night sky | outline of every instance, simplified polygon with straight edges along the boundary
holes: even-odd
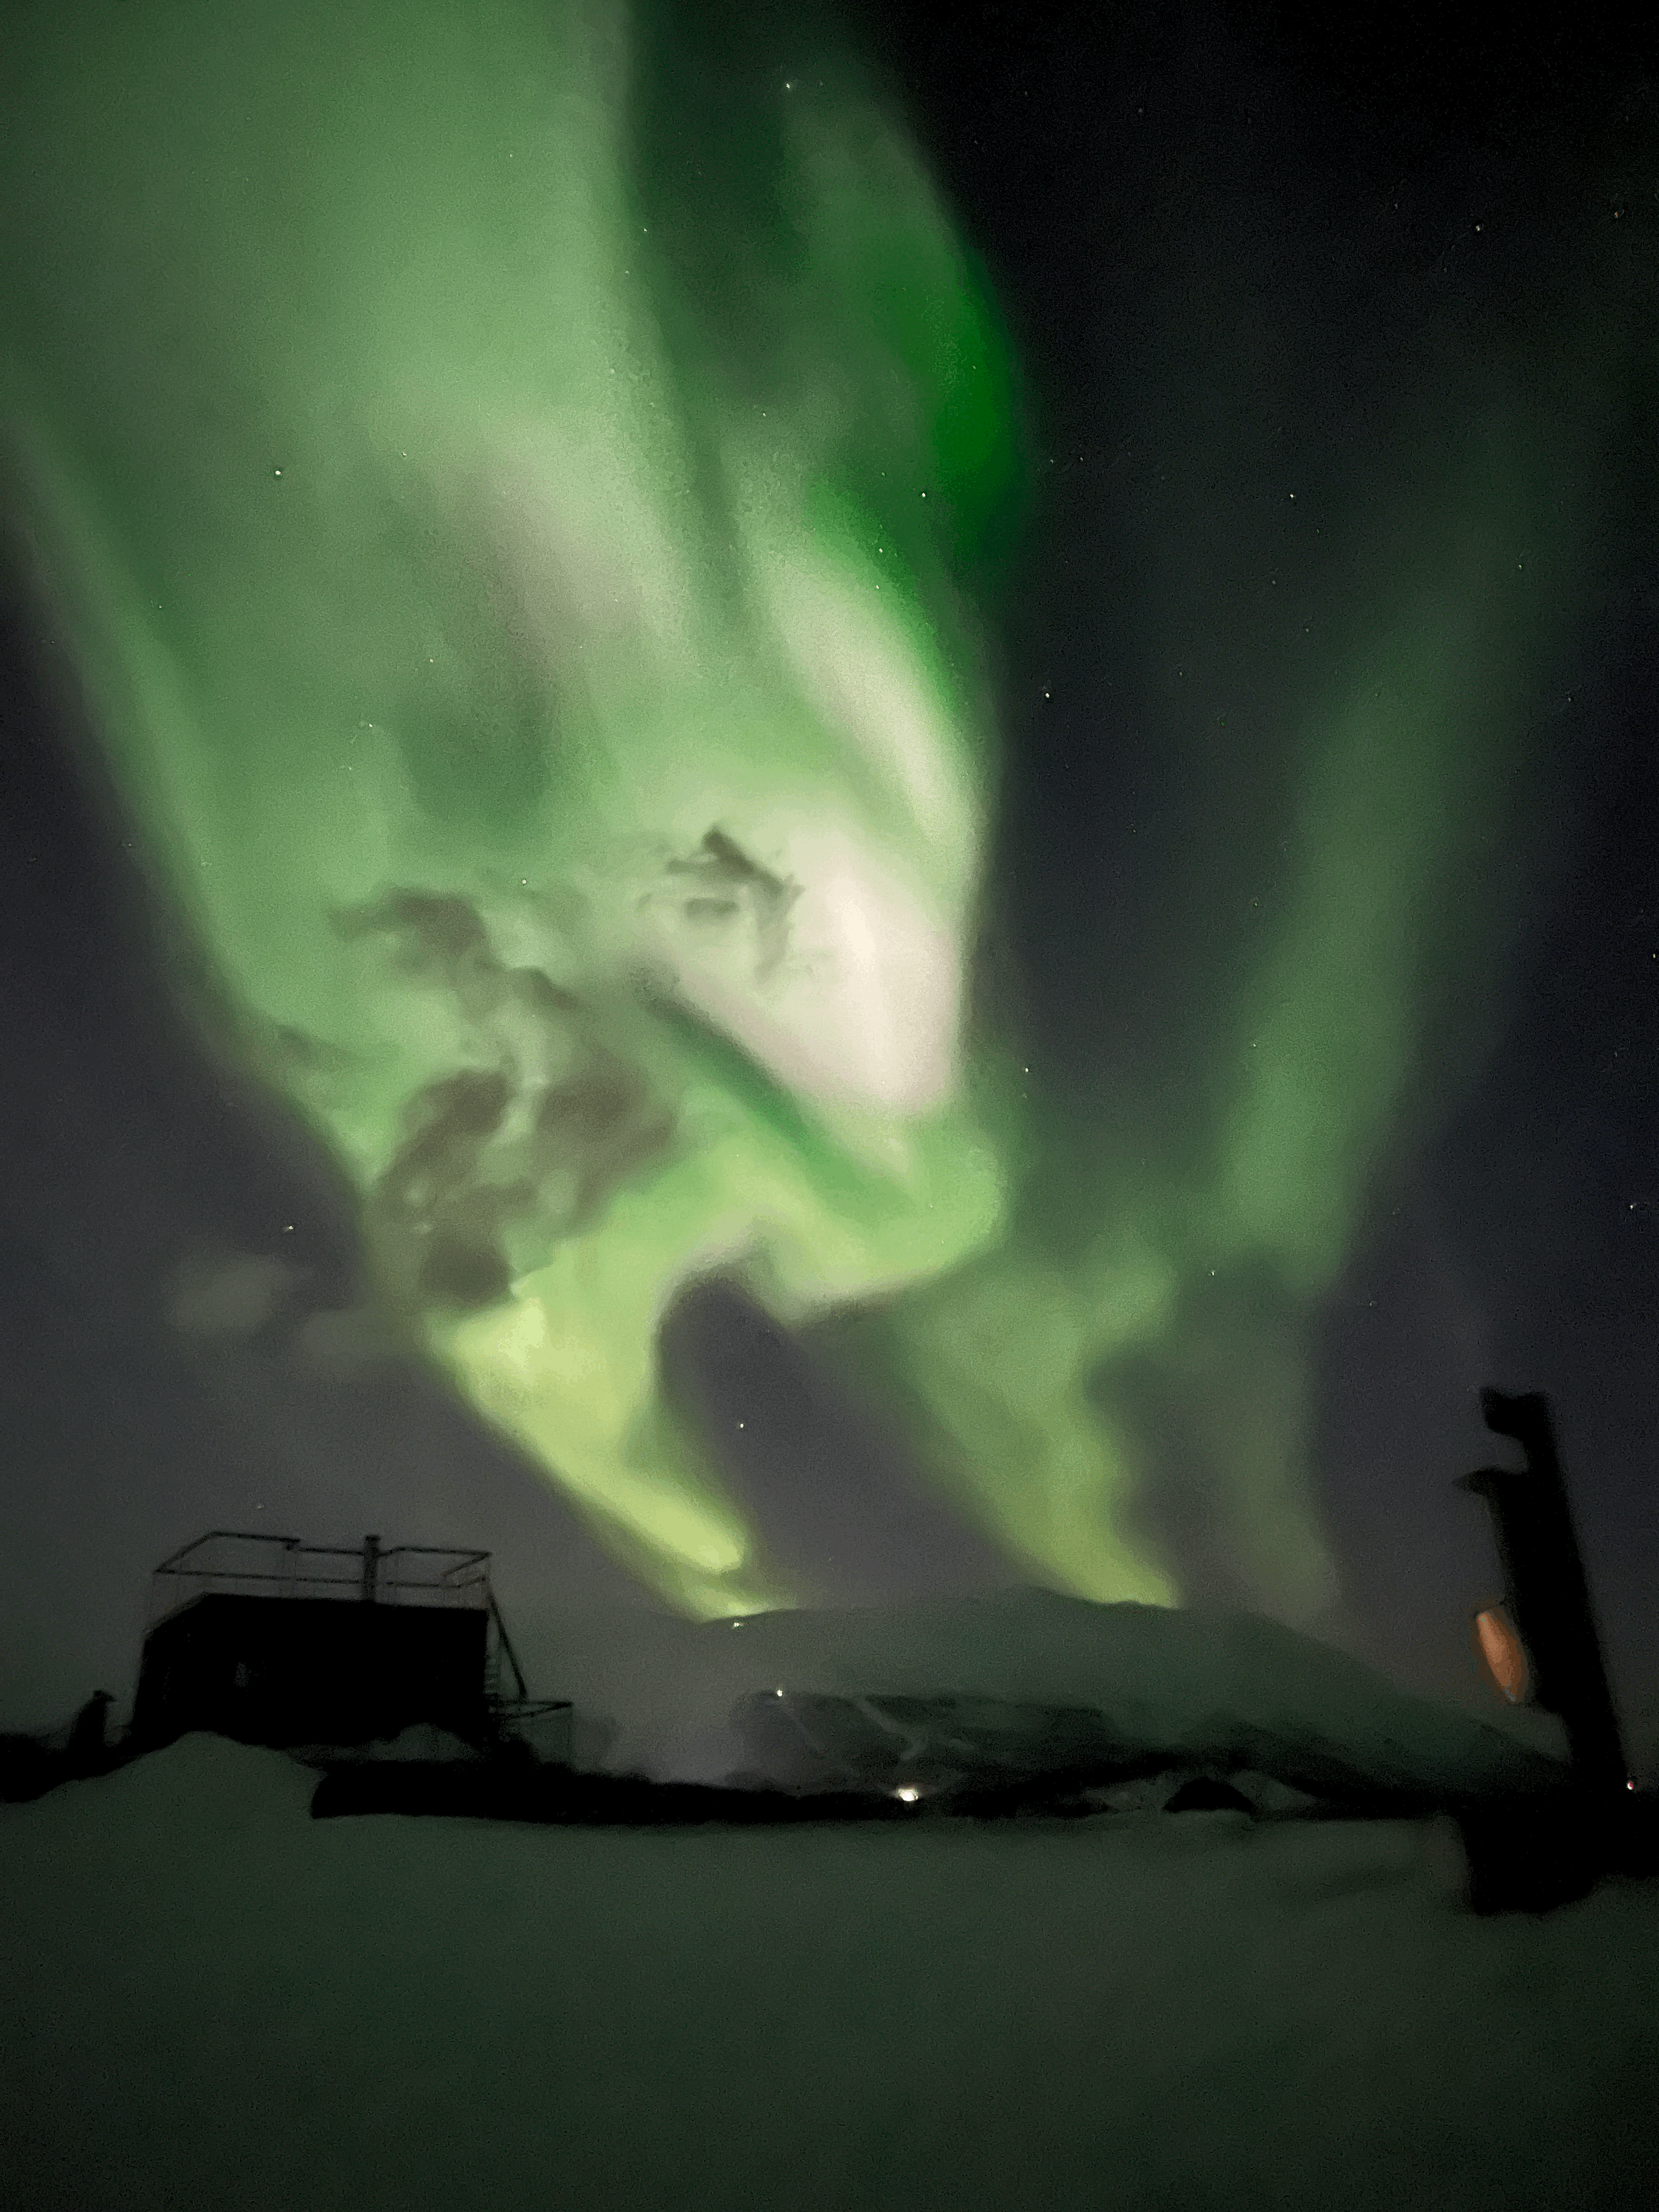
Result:
[[[1485,1531],[1444,1479],[1492,1453],[1474,1401],[1481,1380],[1552,1393],[1607,1642],[1630,1710],[1659,1687],[1655,1487],[1656,1140],[1659,1139],[1659,800],[1650,705],[1659,595],[1655,563],[1653,326],[1638,303],[1654,265],[1656,72],[1652,36],[1462,9],[1173,10],[988,10],[896,34],[886,47],[995,275],[1049,428],[1045,531],[1010,646],[1009,714],[1021,738],[1004,838],[1012,890],[988,965],[1041,1052],[1106,1091],[1124,1066],[1166,1057],[1195,991],[1171,991],[1158,947],[1182,927],[1207,763],[1170,708],[1170,662],[1199,662],[1218,715],[1249,697],[1261,576],[1300,562],[1308,598],[1351,556],[1298,543],[1290,494],[1322,498],[1334,535],[1379,482],[1364,441],[1413,379],[1477,391],[1482,356],[1504,347],[1541,359],[1570,328],[1605,367],[1592,586],[1572,651],[1531,713],[1535,744],[1525,804],[1470,896],[1511,902],[1502,969],[1449,1016],[1450,1047],[1320,1318],[1317,1465],[1360,1649],[1425,1687],[1466,1691],[1463,1594],[1492,1583]],[[1167,642],[1138,613],[1148,551],[1188,564]],[[1240,907],[1249,899],[1261,823],[1221,814]],[[1076,1163],[1055,1168],[1059,1212]]]
[[[1511,401],[1552,432],[1516,539],[1544,580],[1518,608],[1508,748],[1471,799],[1413,967],[1415,1040],[1333,1267],[1308,1291],[1235,1267],[1184,1291],[1179,1347],[1114,1353],[1088,1387],[1141,1441],[1131,1522],[1194,1601],[1259,1603],[1214,1472],[1228,1455],[1226,1368],[1272,1345],[1305,1381],[1305,1458],[1340,1591],[1311,1624],[1413,1686],[1477,1704],[1467,1622],[1497,1581],[1482,1513],[1450,1481],[1489,1455],[1475,1397],[1481,1384],[1548,1391],[1625,1717],[1645,1745],[1659,1686],[1656,1208],[1659,1206],[1659,770],[1651,734],[1659,617],[1655,458],[1659,62],[1581,30],[1447,30],[1439,10],[1342,11],[1340,24],[1243,8],[854,9],[847,19],[985,273],[1010,340],[1025,486],[995,555],[973,578],[1002,758],[972,954],[971,1020],[1021,1079],[1016,1241],[1070,1265],[1149,1157],[1174,1187],[1208,1141],[1198,1073],[1291,913],[1287,852],[1304,817],[1294,729],[1324,683],[1482,467],[1477,424]],[[0,1725],[54,1721],[98,1685],[128,1692],[155,1561],[209,1527],[490,1547],[509,1621],[652,1599],[526,1455],[486,1426],[377,1302],[349,1173],[224,1048],[219,981],[145,853],[70,651],[19,553],[0,635]],[[1011,1583],[1029,1571],[975,1510],[908,1388],[884,1338],[884,1301],[791,1326],[720,1280],[679,1297],[660,1340],[665,1402],[702,1438],[787,1581],[827,1603]],[[711,11],[685,131],[722,82],[787,64],[792,28],[741,8]],[[7,269],[28,258],[32,233],[7,217]]]

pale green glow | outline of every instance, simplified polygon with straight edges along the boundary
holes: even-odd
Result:
[[[1218,1227],[1229,1247],[1272,1252],[1301,1288],[1322,1290],[1341,1264],[1376,1151],[1386,1138],[1398,1090],[1410,1072],[1424,990],[1441,957],[1442,916],[1462,870],[1480,866],[1474,839],[1490,795],[1494,724],[1506,721],[1516,647],[1509,620],[1475,613],[1481,578],[1451,569],[1407,605],[1312,723],[1291,896],[1282,937],[1243,1006],[1242,1067],[1221,1164]]]
[[[1262,880],[1282,918],[1194,1081],[1208,1139],[1182,1166],[1158,1163],[1156,1125],[1146,1128],[1148,1158],[1105,1167],[1078,1199],[1100,1222],[1089,1255],[1065,1269],[1018,1247],[974,1260],[895,1313],[885,1363],[950,1443],[945,1473],[977,1520],[1064,1586],[1085,1595],[1166,1599],[1177,1593],[1135,1531],[1134,1501],[1153,1473],[1190,1479],[1238,1584],[1293,1618],[1316,1619],[1339,1593],[1310,1492],[1314,1382],[1305,1319],[1340,1276],[1411,1085],[1423,1080],[1425,1030],[1432,1013],[1481,1031],[1510,892],[1493,860],[1511,826],[1508,790],[1527,694],[1572,617],[1568,593],[1528,574],[1524,559],[1542,502],[1535,425],[1500,411],[1481,429],[1467,475],[1449,468],[1437,507],[1425,508],[1389,597],[1353,622],[1356,640],[1298,717],[1299,800],[1279,869]],[[1127,1365],[1159,1382],[1162,1433],[1120,1378]],[[1559,495],[1552,520],[1565,540],[1571,513]]]
[[[1103,1348],[1099,1312],[1056,1268],[1011,1257],[1002,1264],[974,1271],[916,1308],[903,1326],[908,1370],[933,1417],[957,1440],[982,1515],[1014,1550],[1081,1595],[1167,1603],[1176,1593],[1167,1575],[1140,1559],[1116,1526],[1119,1505],[1136,1472],[1116,1438],[1084,1395],[1088,1370]],[[1149,1304],[1137,1316],[1133,1294],[1121,1281],[1110,1285],[1132,1334],[1143,1319],[1152,1323],[1163,1302],[1162,1285],[1151,1284]]]
[[[997,1234],[1001,1179],[960,1097],[963,945],[977,897],[991,730],[960,580],[1012,482],[1005,368],[990,313],[914,152],[844,70],[797,89],[751,85],[732,252],[769,259],[753,349],[725,351],[674,270],[673,216],[641,186],[660,147],[627,14],[605,7],[325,5],[149,12],[95,5],[26,12],[5,131],[7,441],[130,800],[246,1018],[246,1049],[329,1134],[364,1188],[382,1273],[480,1407],[521,1439],[659,1587],[699,1610],[775,1600],[735,1506],[654,1415],[654,1331],[678,1285],[711,1264],[736,1265],[796,1316],[934,1274]],[[732,1040],[749,1064],[704,1050],[697,1025]]]
[[[952,1461],[957,1493],[1020,1565],[1087,1595],[1166,1601],[1180,1593],[1130,1512],[1149,1442],[1099,1376],[1115,1359],[1162,1360],[1200,1409],[1219,1513],[1261,1601],[1310,1613],[1333,1580],[1308,1490],[1306,1364],[1298,1341],[1194,1314],[1208,1280],[1258,1263],[1305,1303],[1340,1267],[1417,1048],[1425,975],[1446,957],[1443,894],[1492,783],[1493,673],[1517,653],[1515,611],[1488,588],[1523,520],[1500,511],[1477,553],[1430,536],[1395,611],[1375,615],[1306,722],[1304,814],[1285,862],[1284,924],[1199,1078],[1214,1141],[1200,1165],[1103,1170],[1094,1256],[1066,1266],[1023,1243],[981,1106],[1012,1080],[990,1042],[964,1042],[963,1003],[997,765],[974,592],[1018,494],[1012,374],[993,307],[905,135],[839,64],[733,85],[715,142],[675,137],[684,21],[607,5],[309,0],[241,7],[31,0],[15,9],[0,132],[0,401],[17,500],[84,666],[126,802],[240,1014],[240,1049],[329,1139],[356,1181],[381,1281],[482,1412],[522,1443],[647,1582],[694,1613],[739,1612],[791,1597],[720,1475],[657,1403],[655,1333],[675,1291],[710,1267],[732,1267],[792,1322],[881,1297],[890,1359]],[[1029,1149],[1066,1101],[1005,1114]]]
[[[672,1553],[701,1586],[741,1572],[750,1559],[747,1538],[734,1512],[703,1485],[690,1488],[683,1447],[677,1453],[654,1422],[655,1338],[665,1287],[716,1267],[744,1268],[781,1310],[801,1319],[825,1306],[896,1290],[935,1270],[939,1253],[973,1249],[997,1230],[999,1194],[994,1165],[966,1128],[933,1127],[908,1143],[904,1169],[871,1182],[861,1208],[838,1204],[797,1150],[715,1097],[690,1104],[699,1141],[669,1168],[617,1193],[598,1230],[558,1244],[550,1261],[516,1281],[512,1300],[456,1323],[441,1335],[443,1350],[483,1410],[559,1474],[576,1495],[611,1516],[646,1546]],[[752,1610],[764,1597],[722,1586],[711,1593],[710,1609]]]

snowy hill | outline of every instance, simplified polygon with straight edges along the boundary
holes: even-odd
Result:
[[[672,1779],[715,1780],[756,1767],[757,1745],[732,1720],[738,1701],[781,1689],[788,1696],[963,1698],[1099,1712],[1127,1760],[1166,1753],[1170,1763],[1255,1768],[1310,1791],[1474,1795],[1547,1787],[1562,1776],[1560,1765],[1456,1711],[1409,1694],[1349,1656],[1267,1620],[1125,1604],[1102,1605],[1033,1589],[1004,1594],[870,1610],[778,1612],[696,1626],[638,1613],[600,1633],[590,1626],[546,1638],[538,1656],[548,1689],[574,1698],[579,1715],[611,1730],[598,1765]]]

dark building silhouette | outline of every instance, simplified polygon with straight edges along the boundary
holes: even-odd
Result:
[[[504,1715],[527,1710],[525,1681],[489,1586],[488,1553],[408,1545],[386,1549],[370,1534],[360,1551],[304,1545],[295,1539],[216,1530],[181,1549],[155,1570],[131,1734],[135,1748],[155,1748],[195,1729],[269,1747],[363,1744],[428,1723],[481,1748],[501,1737]]]

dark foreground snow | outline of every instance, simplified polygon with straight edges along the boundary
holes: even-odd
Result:
[[[580,1831],[393,1818],[313,1821],[313,1775],[284,1756],[198,1735],[116,1772],[0,1812],[0,2203],[45,2212],[568,2206],[580,2212],[1043,2206],[1388,2208],[1651,2207],[1659,2154],[1659,1885],[1614,1881],[1547,1917],[1476,1920],[1460,1906],[1455,1846],[1435,1823],[1253,1826],[1241,1815],[758,1831]]]

